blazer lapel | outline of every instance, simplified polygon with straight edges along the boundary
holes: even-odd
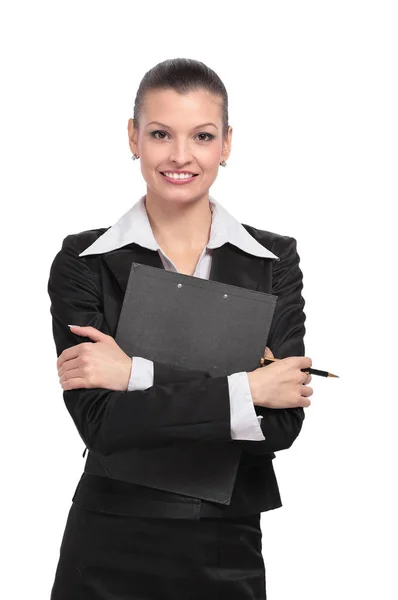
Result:
[[[209,279],[215,281],[240,287],[257,290],[261,282],[264,266],[264,260],[270,260],[264,258],[251,255],[246,253],[230,243],[227,243],[222,246],[212,250],[213,256],[212,261],[212,265]]]
[[[227,243],[222,246],[212,250],[212,265],[209,279],[223,283],[254,290],[263,289],[264,262],[271,263],[271,259],[250,255],[231,244]],[[132,261],[154,267],[164,269],[161,259],[157,251],[147,249],[133,243],[121,248],[102,255],[103,260],[118,283],[123,297],[126,292]]]
[[[164,269],[161,259],[157,251],[147,249],[134,243],[131,243],[121,248],[102,255],[103,260],[119,285],[123,298],[126,291],[132,263],[135,262],[158,268]]]

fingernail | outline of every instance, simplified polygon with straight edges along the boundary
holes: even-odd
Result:
[[[67,325],[70,327],[80,327],[77,325]]]

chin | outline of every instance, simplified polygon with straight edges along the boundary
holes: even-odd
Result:
[[[174,190],[174,187],[170,192],[163,190],[155,189],[157,190],[152,190],[158,198],[163,199],[167,202],[178,204],[186,204],[198,201],[199,200],[208,193],[207,189],[202,191],[188,192],[188,190],[182,191],[184,190],[180,189]]]

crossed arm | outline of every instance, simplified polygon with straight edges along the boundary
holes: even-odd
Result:
[[[126,391],[105,389],[101,387],[64,389],[64,401],[80,435],[89,449],[104,456],[133,447],[152,447],[174,442],[195,441],[231,442],[238,443],[249,452],[268,453],[290,447],[300,431],[305,412],[299,407],[291,409],[271,409],[255,406],[255,413],[261,420],[262,441],[232,439],[231,422],[230,384],[227,376],[213,377],[203,371],[181,369],[168,364],[155,362],[153,366],[153,385],[146,389]],[[90,325],[104,334],[109,334],[101,309],[101,297],[85,259],[79,256],[74,244],[74,236],[68,236],[52,262],[48,287],[51,303],[53,334],[58,357],[68,348],[91,340],[72,332],[68,324]],[[304,301],[301,295],[302,277],[294,238],[279,236],[280,248],[274,248],[282,260],[274,265],[273,292],[279,296],[267,344],[278,358],[295,355],[304,355]]]

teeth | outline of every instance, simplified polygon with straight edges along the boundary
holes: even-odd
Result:
[[[165,175],[170,178],[179,179],[187,179],[192,177],[195,176],[190,174],[184,173],[181,174],[164,172]]]

